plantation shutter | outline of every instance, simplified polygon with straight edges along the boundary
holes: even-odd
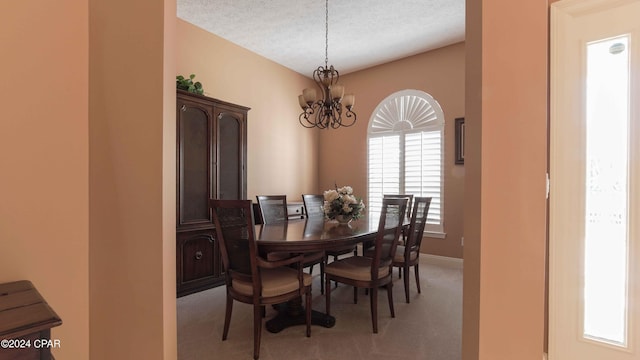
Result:
[[[441,194],[443,185],[442,180],[442,130],[406,134],[405,141],[405,172],[404,176],[405,180],[404,189],[401,193],[412,194],[415,196],[432,197],[431,203],[428,214],[427,227],[428,231],[441,231]]]
[[[368,214],[372,220],[379,214],[384,194],[410,194],[432,198],[425,230],[430,232],[443,233],[443,157],[444,115],[440,106],[429,94],[418,90],[402,90],[389,96],[380,103],[372,115],[369,125],[368,137]]]
[[[400,135],[394,135],[390,136],[369,138],[369,161],[368,165],[369,169],[369,196],[370,202],[367,206],[370,214],[378,214],[382,206],[382,198],[385,193],[389,194],[398,193],[400,188],[400,182],[399,178],[400,168]]]

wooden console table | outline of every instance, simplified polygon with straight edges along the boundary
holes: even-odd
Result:
[[[31,359],[48,360],[53,359],[51,352],[52,348],[59,348],[61,345],[59,340],[51,340],[50,332],[51,328],[62,324],[62,320],[58,316],[37,291],[30,281],[23,280],[14,282],[0,284],[0,342],[0,360],[14,360]]]

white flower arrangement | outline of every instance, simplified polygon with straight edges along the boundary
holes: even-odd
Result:
[[[362,199],[358,199],[354,196],[352,187],[348,186],[344,186],[338,189],[336,185],[336,190],[331,189],[324,192],[324,199],[323,210],[325,217],[332,220],[341,217],[344,219],[349,220],[358,219],[362,214],[364,212],[365,206]]]

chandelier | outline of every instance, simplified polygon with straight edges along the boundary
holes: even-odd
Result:
[[[316,127],[322,129],[330,127],[336,129],[342,126],[347,127],[352,126],[356,121],[356,114],[352,110],[354,105],[355,97],[353,94],[344,94],[344,86],[338,84],[339,77],[339,73],[332,65],[328,67],[328,0],[326,0],[325,9],[325,66],[319,66],[313,73],[313,78],[321,91],[321,99],[317,98],[315,89],[311,88],[304,89],[302,95],[298,96],[299,103],[303,111],[299,116],[299,121],[301,125],[307,128],[312,128]],[[343,111],[346,118],[343,120]]]

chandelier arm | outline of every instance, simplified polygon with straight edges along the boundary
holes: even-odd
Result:
[[[310,115],[314,115],[314,111],[311,107],[307,107],[299,116],[299,121],[302,126],[306,128],[311,128],[315,127],[315,123],[309,120]]]
[[[320,104],[318,104],[319,106],[315,115],[315,121],[316,127],[320,129],[324,129],[328,127],[327,126],[325,119],[324,111],[324,107]]]
[[[331,66],[332,78],[332,79],[335,78],[335,83],[336,85],[339,81],[339,73],[337,69],[333,68],[333,66]],[[332,83],[333,85],[333,82]]]
[[[323,108],[320,101],[318,101],[312,104],[313,109],[314,110],[309,113],[311,118],[312,119],[308,119],[308,123],[312,124],[312,127],[321,128],[321,124],[319,124],[319,120],[323,117],[321,115]]]
[[[324,85],[323,80],[325,77],[327,73],[326,69],[321,66],[315,70],[313,74],[313,78],[321,93],[320,100],[321,104],[324,103],[329,96],[329,92],[328,88]]]
[[[351,110],[352,109],[347,108],[345,115],[348,118],[353,118],[352,120],[349,124],[343,123],[342,122],[342,126],[346,127],[350,127],[354,125],[356,121],[357,117],[356,113]]]
[[[339,128],[341,126],[342,118],[341,120],[342,111],[341,104],[337,101],[332,101],[332,110],[331,115],[332,119],[331,123],[331,127],[335,129]]]
[[[314,70],[313,75],[313,79],[316,83],[317,84],[321,84],[322,80],[322,78],[321,74],[323,74],[325,68],[321,66],[318,67],[318,68]]]
[[[332,122],[331,123],[331,128],[336,129],[340,127],[341,125],[341,121],[340,117],[336,118],[333,118]]]
[[[340,102],[337,106],[339,115],[336,119],[336,120],[335,124],[333,124],[332,128],[336,129],[340,127],[350,127],[354,125],[356,121],[357,117],[355,113],[348,108],[346,107],[345,117],[348,118],[353,118],[350,122],[348,121],[343,122],[342,112],[343,108],[342,104]]]

